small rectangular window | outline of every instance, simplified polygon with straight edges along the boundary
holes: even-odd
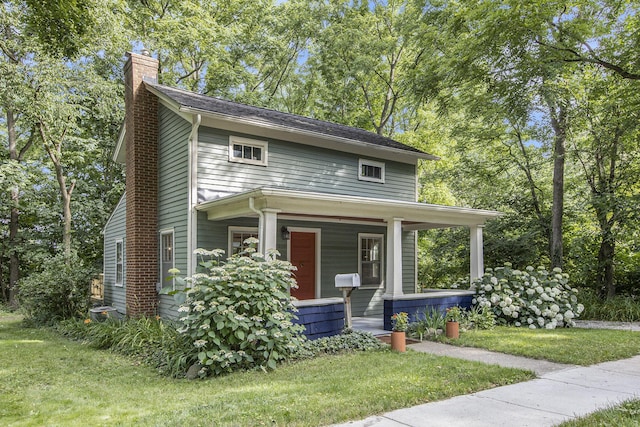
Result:
[[[362,286],[379,287],[383,282],[383,235],[373,234],[359,234],[359,273],[361,277],[361,282]]]
[[[172,230],[170,231],[162,231],[160,234],[160,256],[161,260],[160,267],[160,279],[161,287],[173,286],[173,281],[171,278],[172,274],[168,271],[174,268],[174,234]]]
[[[230,256],[235,255],[244,251],[249,247],[244,241],[249,238],[253,238],[258,239],[258,229],[251,227],[229,227],[229,248],[228,255]]]
[[[369,160],[361,159],[359,161],[359,172],[358,179],[364,181],[383,183],[385,182],[385,163]]]
[[[229,140],[229,161],[263,166],[267,166],[267,157],[268,145],[267,141],[263,141],[233,136],[231,136]]]
[[[122,286],[124,282],[124,245],[122,240],[118,240],[116,243],[116,256],[115,263],[116,267],[115,276],[115,285]]]

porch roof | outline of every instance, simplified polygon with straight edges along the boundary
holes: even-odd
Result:
[[[503,214],[495,211],[394,200],[311,192],[274,188],[259,188],[249,191],[204,202],[196,206],[197,210],[206,212],[209,220],[219,220],[256,215],[256,211],[270,210],[281,216],[298,217],[302,220],[325,219],[332,219],[344,221],[365,221],[382,223],[394,218],[401,218],[403,227],[410,230],[483,225],[490,219],[498,217]]]

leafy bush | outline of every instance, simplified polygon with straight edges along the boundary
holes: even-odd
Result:
[[[476,306],[471,309],[464,312],[462,323],[462,328],[466,330],[475,329],[480,330],[493,329],[496,324],[496,318],[492,310],[486,306]]]
[[[606,299],[599,297],[595,291],[587,289],[581,291],[581,300],[584,304],[585,308],[581,316],[584,319],[608,321],[618,321],[627,322],[640,321],[640,298],[626,295],[619,295],[613,298]]]
[[[41,271],[33,274],[19,281],[18,301],[26,316],[25,320],[38,324],[51,325],[58,321],[65,319],[83,317],[89,308],[90,288],[90,283],[93,272],[74,252],[70,257],[66,257],[62,252],[54,256],[44,260]]]
[[[446,321],[442,312],[433,307],[427,306],[425,309],[424,313],[417,312],[415,316],[416,319],[420,319],[409,324],[407,331],[409,336],[418,338],[422,341],[424,337],[436,337],[440,331],[444,330]]]
[[[158,319],[140,318],[127,320],[109,319],[103,322],[93,322],[88,319],[83,320],[71,319],[59,323],[56,327],[59,332],[68,337],[88,343],[91,347],[99,349],[109,349],[124,355],[133,356],[145,363],[157,369],[164,375],[175,377],[182,377],[193,363],[197,361],[197,353],[188,337],[178,333],[174,322]]]
[[[371,351],[387,349],[389,347],[370,333],[349,329],[345,329],[343,333],[338,335],[305,341],[292,355],[292,359],[299,359],[310,358],[328,354],[336,354],[355,351]]]
[[[490,308],[496,316],[497,323],[503,325],[526,326],[533,329],[542,328],[553,329],[558,326],[575,326],[574,319],[578,317],[585,307],[578,303],[577,290],[568,284],[570,278],[557,267],[550,274],[543,266],[536,269],[529,267],[522,271],[512,269],[510,263],[505,263],[505,267],[490,269],[479,279],[472,284],[472,289],[476,289],[476,295],[473,301],[477,306]]]
[[[291,273],[295,268],[290,263],[264,256],[250,247],[247,252],[232,256],[225,263],[215,259],[224,252],[220,250],[209,251],[197,250],[198,255],[210,257],[200,263],[207,273],[196,274],[188,280],[192,287],[186,290],[186,300],[177,311],[184,314],[180,320],[184,326],[178,332],[187,335],[198,351],[198,359],[202,367],[198,373],[202,376],[258,367],[274,369],[278,361],[285,360],[305,339],[302,334],[303,326],[293,324],[294,310],[288,288],[297,286]]]

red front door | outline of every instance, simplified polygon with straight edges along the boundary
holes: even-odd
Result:
[[[298,285],[298,289],[291,289],[291,295],[300,300],[308,299],[312,299],[316,297],[316,285],[315,281],[316,277],[316,234],[312,232],[291,232],[290,239],[290,262],[298,269],[294,273]]]

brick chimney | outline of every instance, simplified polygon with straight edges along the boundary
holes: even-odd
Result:
[[[127,53],[128,59],[124,67],[125,89],[125,105],[126,183],[126,299],[127,315],[133,317],[152,316],[156,314],[158,299],[156,284],[158,280],[158,232],[157,228],[158,206],[158,98],[144,88],[143,79],[157,80],[159,64],[157,60],[147,55]]]

